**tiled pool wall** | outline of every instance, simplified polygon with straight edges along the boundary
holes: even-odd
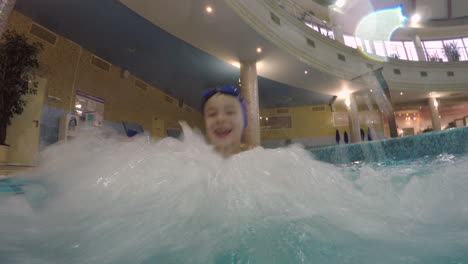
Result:
[[[436,156],[442,154],[463,154],[468,152],[468,127],[464,127],[416,135],[383,140],[343,145],[339,145],[317,148],[310,148],[308,149],[316,159],[327,162],[334,163],[347,163],[359,161],[367,162],[372,161],[399,160],[415,159],[425,157]]]

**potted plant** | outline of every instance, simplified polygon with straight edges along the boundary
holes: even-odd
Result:
[[[435,52],[432,54],[428,54],[427,57],[428,55],[428,60],[431,62],[439,62],[440,60],[440,59],[437,53]]]
[[[43,46],[39,43],[29,43],[27,37],[12,30],[8,30],[3,33],[0,43],[0,165],[6,162],[8,147],[6,140],[7,132],[7,128],[11,123],[12,118],[16,115],[20,115],[27,103],[23,98],[24,95],[32,94],[36,94],[38,82],[34,82],[39,65],[37,57]]]
[[[392,55],[391,53],[388,57],[388,60],[389,62],[398,61],[400,58],[398,54],[394,53]]]
[[[451,42],[449,43],[444,43],[443,45],[444,53],[450,62],[456,62],[460,60],[460,55],[456,42]]]

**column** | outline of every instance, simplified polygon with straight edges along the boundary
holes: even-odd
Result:
[[[391,138],[395,138],[398,137],[398,132],[396,122],[395,114],[393,112],[386,115],[385,116],[387,119],[389,128],[390,136]]]
[[[343,44],[345,44],[343,31],[342,30],[340,26],[339,25],[335,25],[334,27],[333,25],[333,32],[335,39],[336,40]]]
[[[247,109],[248,125],[244,132],[244,143],[252,147],[260,146],[260,133],[259,110],[258,85],[257,74],[256,62],[244,62],[246,61],[240,63],[241,94],[244,99],[246,103]]]
[[[417,35],[416,34],[413,38],[413,40],[416,50],[419,60],[420,61],[427,61],[425,54],[420,37]]]
[[[17,0],[0,0],[0,36],[2,35],[5,30],[7,26],[10,15],[15,5],[16,1]]]
[[[439,104],[437,100],[437,98],[429,98],[428,103],[428,104],[430,111],[432,123],[433,130],[436,131],[440,131],[441,129],[441,121],[439,116],[439,112],[438,108]]]
[[[345,103],[347,107],[348,113],[348,120],[350,132],[351,143],[356,143],[361,142],[360,131],[360,126],[358,108],[355,98],[354,94],[350,94],[346,100]]]
[[[385,117],[386,117],[388,124],[390,135],[391,138],[395,138],[398,137],[398,133],[395,114],[390,93],[390,91],[387,87],[387,89],[383,89],[382,88],[384,97],[383,98],[384,102],[388,105],[384,107],[383,106],[381,110]],[[381,70],[380,73],[381,75]]]

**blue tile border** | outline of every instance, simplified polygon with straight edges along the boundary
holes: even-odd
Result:
[[[332,163],[347,163],[359,161],[370,162],[392,160],[400,160],[415,159],[425,157],[430,157],[445,153],[450,154],[464,154],[468,152],[468,127],[464,127],[442,131],[426,133],[418,135],[383,140],[344,145],[331,146],[318,148],[307,148],[316,159]]]
[[[0,181],[0,192],[7,193],[19,194],[23,194],[24,192],[21,187],[24,185],[20,184],[16,184],[14,183],[9,179],[3,179],[1,180]]]

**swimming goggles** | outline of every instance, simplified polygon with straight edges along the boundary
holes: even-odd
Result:
[[[245,101],[240,97],[240,93],[238,88],[237,87],[229,86],[222,86],[224,87],[220,87],[213,89],[208,90],[203,93],[202,100],[202,112],[204,115],[204,108],[207,101],[213,96],[218,93],[230,95],[236,97],[240,103],[242,108],[244,123],[244,128],[247,127],[247,111]]]

